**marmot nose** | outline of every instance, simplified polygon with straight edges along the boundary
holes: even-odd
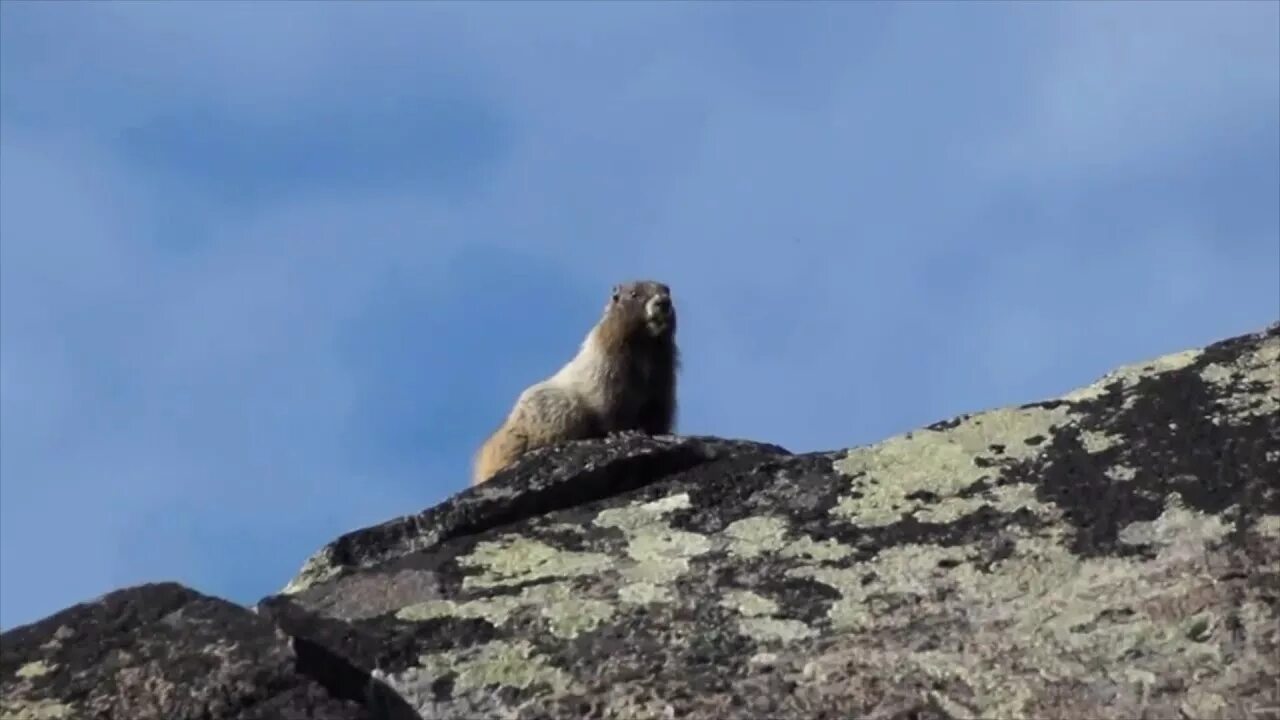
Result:
[[[671,300],[669,296],[665,295],[660,295],[653,298],[652,302],[655,309],[665,312],[671,310]]]

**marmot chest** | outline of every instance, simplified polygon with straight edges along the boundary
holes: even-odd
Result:
[[[658,368],[653,359],[644,355],[638,355],[614,366],[606,383],[605,411],[608,417],[608,424],[612,430],[632,429],[637,426],[641,414],[655,392],[660,390],[661,380],[658,376]]]

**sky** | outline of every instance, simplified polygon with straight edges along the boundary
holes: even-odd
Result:
[[[671,285],[681,321],[680,432],[770,441],[798,452],[861,446],[953,415],[1056,396],[1124,364],[1259,329],[1280,317],[1280,3],[735,3],[3,2],[0,6],[0,627],[7,629],[126,585],[170,579],[246,605],[280,589],[313,551],[344,532],[422,510],[465,488],[471,455],[523,388],[569,360],[617,281],[650,277]]]

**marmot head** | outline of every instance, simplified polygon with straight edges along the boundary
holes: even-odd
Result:
[[[650,337],[656,339],[668,339],[674,336],[676,328],[676,313],[668,285],[655,281],[630,281],[613,286],[610,299],[605,311],[606,315],[613,314],[638,321],[633,327],[641,330]]]

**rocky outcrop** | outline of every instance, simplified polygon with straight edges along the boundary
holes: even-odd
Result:
[[[135,720],[293,719],[352,720],[374,717],[361,703],[334,698],[301,667],[292,639],[269,622],[238,606],[168,582],[120,590],[91,603],[73,606],[39,622],[4,633],[0,651],[0,716],[7,720],[44,720],[80,718],[117,718]]]
[[[421,513],[343,536],[318,552],[281,593],[259,602],[256,615],[171,585],[126,590],[4,635],[0,674],[7,717],[192,717],[197,698],[205,698],[206,717],[284,717],[311,702],[316,717],[913,718],[1280,718],[1280,324],[1258,333],[1118,370],[1094,384],[1055,400],[967,415],[854,450],[797,454],[769,445],[712,438],[626,436],[539,450],[488,482]]]

